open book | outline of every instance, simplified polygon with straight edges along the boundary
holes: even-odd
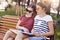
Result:
[[[10,31],[14,32],[16,34],[21,33],[25,34],[29,36],[34,36],[33,33],[25,32],[20,31],[18,30],[10,29]]]
[[[21,32],[24,34],[29,35],[33,35],[33,33],[25,32]]]
[[[30,36],[34,36],[33,33],[26,32],[22,32],[22,33],[27,35]]]

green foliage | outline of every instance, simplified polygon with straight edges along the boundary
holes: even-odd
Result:
[[[9,8],[5,11],[0,11],[0,17],[4,15],[15,15],[16,16],[21,15],[22,12],[22,14],[26,13],[26,9],[24,8],[22,8],[22,11],[21,9],[18,15],[16,12],[17,11],[11,8]]]
[[[51,15],[54,21],[55,19],[56,21],[56,14],[51,14]]]
[[[0,11],[0,16],[7,15],[16,15],[16,13],[13,9],[9,8],[5,11]]]
[[[52,14],[50,15],[54,18],[52,19],[58,22],[55,32],[55,40],[60,40],[59,37],[60,39],[60,16],[56,17],[58,16],[56,14]]]

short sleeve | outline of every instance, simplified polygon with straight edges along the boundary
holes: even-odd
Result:
[[[23,15],[19,17],[20,20],[25,16]]]
[[[46,18],[47,22],[49,21],[53,21],[52,17],[51,16],[47,16],[47,20]]]

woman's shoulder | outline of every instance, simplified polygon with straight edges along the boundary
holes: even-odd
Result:
[[[24,15],[19,16],[20,20],[21,19],[26,16]]]
[[[51,15],[47,15],[44,17],[48,18],[52,18],[52,16]]]
[[[19,17],[24,17],[26,15],[22,15]]]
[[[52,16],[48,15],[46,15],[45,19],[48,21],[53,21]]]

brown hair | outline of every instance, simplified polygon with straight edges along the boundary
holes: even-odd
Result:
[[[39,2],[36,4],[42,7],[43,10],[44,7],[46,12],[47,10],[47,8],[43,3]]]
[[[33,10],[32,18],[33,16],[34,18],[37,14],[36,9],[36,5],[32,4],[31,4],[27,7],[31,7]]]

